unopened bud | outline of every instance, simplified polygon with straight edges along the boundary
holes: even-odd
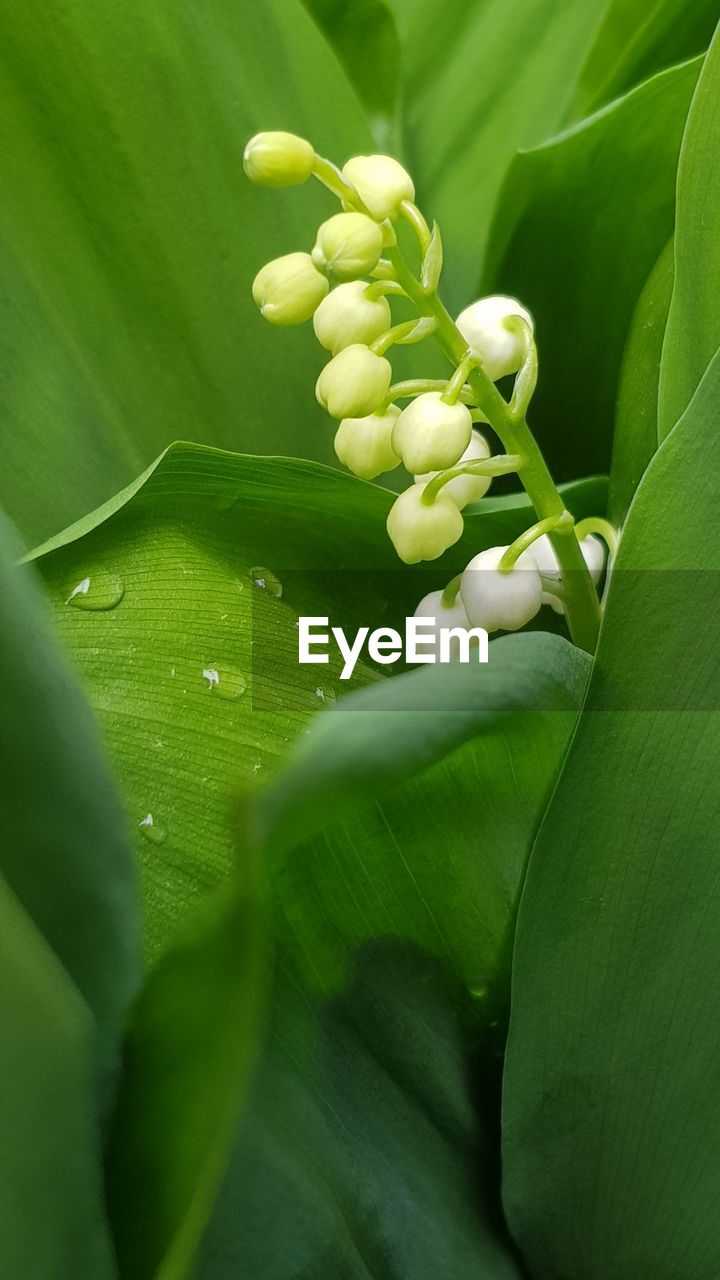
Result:
[[[511,317],[518,316],[525,320],[532,331],[533,323],[531,315],[517,300],[502,296],[490,296],[477,301],[464,310],[456,320],[456,325],[473,353],[481,360],[483,369],[493,381],[515,372],[520,368],[523,358],[523,346],[520,334],[504,323]]]
[[[394,405],[390,405],[384,413],[375,413],[362,417],[346,418],[342,420],[335,437],[334,447],[338,460],[356,475],[367,480],[372,480],[377,476],[395,468],[400,461],[392,446],[392,432],[400,410]]]
[[[411,177],[400,163],[388,155],[353,156],[345,165],[342,172],[343,178],[354,187],[361,200],[373,218],[379,221],[397,216],[402,200],[414,200],[415,190]]]
[[[488,632],[517,630],[531,620],[538,612],[542,602],[542,588],[539,568],[530,551],[523,552],[510,571],[501,572],[498,567],[507,547],[489,548],[471,560],[461,577],[460,595],[471,625],[485,628]]]
[[[316,384],[316,396],[320,404],[336,419],[367,416],[374,413],[382,403],[389,389],[392,373],[391,365],[387,359],[377,355],[361,344],[352,344],[334,356],[321,372]]]
[[[462,515],[453,500],[440,494],[430,504],[422,502],[423,486],[415,485],[400,495],[393,504],[387,519],[387,531],[400,559],[409,564],[436,559],[440,556],[462,536],[464,525]]]
[[[317,269],[341,281],[355,280],[371,272],[377,264],[383,249],[383,236],[381,228],[367,215],[357,212],[345,212],[334,215],[320,226],[315,246],[312,251],[312,259]]]
[[[258,273],[253,283],[252,290],[253,297],[264,318],[273,324],[288,325],[302,323],[310,318],[328,291],[328,281],[315,268],[309,253],[295,252],[268,262]]]
[[[543,535],[532,543],[532,554],[537,563],[542,575],[546,578],[560,582],[562,575],[555,552],[547,535]],[[594,584],[599,581],[604,565],[605,553],[602,541],[590,534],[580,541],[580,548]],[[565,612],[563,602],[551,592],[543,591],[542,604],[549,604],[555,612],[561,614]]]
[[[375,299],[365,297],[368,286],[365,281],[359,280],[340,284],[328,294],[315,313],[314,320],[315,335],[322,346],[334,354],[352,344],[370,344],[390,327],[391,321],[390,307],[384,295]]]
[[[433,655],[437,661],[441,658],[440,643],[440,633],[441,629],[460,628],[467,631],[470,627],[466,611],[458,594],[454,604],[447,606],[443,604],[443,593],[439,590],[424,596],[413,615],[418,618],[432,619],[434,626],[434,635],[428,630],[423,632],[422,645],[423,655]],[[451,637],[450,642],[450,655],[458,658],[461,647],[459,637]]]
[[[270,187],[283,187],[301,184],[308,180],[312,174],[315,160],[315,150],[308,141],[294,134],[285,132],[261,132],[253,137],[246,146],[243,157],[244,170],[253,183]]]
[[[484,496],[491,484],[491,476],[466,474],[458,476],[443,485],[442,492],[453,498],[461,511],[468,504],[479,500]],[[484,436],[477,431],[473,431],[471,441],[459,460],[459,465],[476,461],[486,460],[491,457],[491,450]],[[435,471],[415,477],[417,483],[427,483],[439,473]]]
[[[411,475],[446,469],[457,463],[472,438],[472,420],[469,409],[462,403],[446,404],[440,392],[428,392],[418,396],[402,412],[395,427],[393,445]]]

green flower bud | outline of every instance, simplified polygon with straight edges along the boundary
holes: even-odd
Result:
[[[483,627],[489,632],[500,630],[513,631],[522,627],[536,615],[542,603],[542,590],[540,572],[530,549],[522,553],[511,570],[500,573],[498,566],[507,546],[489,548],[472,559],[461,577],[460,596],[472,626]]]
[[[487,476],[467,474],[456,477],[443,486],[442,491],[453,499],[461,510],[470,503],[477,501],[483,497],[491,485],[491,477]],[[474,430],[470,443],[459,460],[459,464],[487,459],[491,457],[491,450],[484,436]],[[417,483],[426,484],[439,473],[436,471],[414,477]]]
[[[370,344],[390,327],[392,317],[387,299],[383,296],[376,299],[369,299],[365,296],[368,286],[365,281],[359,280],[341,284],[331,291],[318,308],[314,317],[314,330],[319,343],[334,355],[348,346],[354,344]]]
[[[441,492],[431,504],[422,502],[423,486],[415,485],[397,497],[386,520],[388,533],[400,559],[409,564],[438,558],[462,536],[464,525],[462,515],[453,500],[444,496]]]
[[[320,226],[315,246],[312,251],[312,259],[317,269],[342,281],[351,281],[371,272],[377,264],[383,248],[383,236],[381,228],[367,215],[356,212],[346,212],[334,215]]]
[[[517,300],[502,296],[491,296],[477,301],[463,311],[456,321],[457,326],[472,352],[480,358],[484,370],[493,381],[517,371],[522,363],[522,342],[519,334],[506,327],[505,322],[509,317],[519,316],[526,321],[532,330],[533,322],[531,315]]]
[[[403,199],[413,201],[415,197],[414,185],[410,176],[400,163],[391,157],[384,155],[354,156],[344,166],[342,176],[355,190],[370,214],[378,221],[396,217]]]
[[[472,420],[469,409],[462,403],[446,404],[440,392],[428,392],[418,396],[402,411],[395,428],[392,444],[411,474],[422,474],[432,470],[441,470],[455,465],[471,441],[472,435]]]
[[[390,386],[392,370],[388,360],[370,351],[368,347],[360,344],[352,344],[337,354],[322,370],[316,384],[316,399],[336,419],[367,416],[375,412],[386,396]]]
[[[258,273],[253,283],[252,290],[253,297],[264,318],[274,325],[289,325],[301,323],[310,318],[328,291],[328,282],[315,268],[308,253],[296,252],[268,262]]]
[[[359,477],[369,480],[396,467],[400,461],[392,446],[392,434],[394,425],[400,412],[395,405],[390,405],[384,413],[375,413],[364,417],[343,419],[336,434],[334,444],[336,454],[340,462]]]
[[[246,146],[243,157],[244,170],[253,183],[270,187],[282,187],[303,184],[312,175],[315,158],[314,147],[306,140],[288,132],[261,132],[253,137]]]

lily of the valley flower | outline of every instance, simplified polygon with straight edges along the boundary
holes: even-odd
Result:
[[[362,344],[352,344],[341,351],[323,368],[316,384],[316,395],[318,402],[336,419],[363,417],[375,413],[383,401],[389,389],[392,373],[391,365],[385,357],[379,356]]]
[[[414,475],[445,469],[456,464],[472,439],[472,420],[469,409],[462,403],[448,404],[439,392],[427,392],[416,397],[402,412],[396,423],[392,444],[409,472]]]
[[[302,184],[311,177],[316,156],[314,149],[308,141],[291,133],[278,131],[257,133],[246,145],[243,157],[245,173],[254,184],[270,187],[284,187]]]
[[[456,320],[456,325],[472,352],[481,360],[484,371],[494,381],[519,370],[522,363],[523,349],[520,335],[505,323],[510,317],[519,316],[532,328],[533,323],[531,314],[516,299],[497,295],[478,300],[462,311]]]
[[[431,504],[422,501],[424,486],[415,485],[399,496],[393,504],[387,519],[387,530],[399,557],[406,563],[411,564],[438,558],[463,535],[463,518],[457,506],[452,499],[439,494]]]
[[[369,273],[375,268],[381,255],[383,246],[383,234],[380,226],[367,215],[357,212],[345,212],[334,215],[320,226],[311,256],[317,269],[339,281],[351,281]]]
[[[356,475],[364,479],[370,480],[397,467],[399,460],[392,443],[393,429],[400,412],[396,405],[391,405],[383,412],[374,413],[364,417],[345,418],[341,422],[335,437],[334,445],[337,458]]]
[[[482,498],[490,486],[491,476],[466,474],[455,477],[443,486],[442,492],[453,498],[459,509],[463,509],[467,505]],[[492,456],[488,442],[480,432],[473,431],[471,441],[460,458],[459,464],[485,460]],[[414,477],[417,483],[427,483],[437,475],[438,470]]]
[[[415,190],[411,177],[399,162],[387,155],[354,156],[345,165],[342,171],[343,178],[354,187],[358,195],[372,217],[379,221],[397,216],[403,200],[414,200]]]
[[[511,570],[501,572],[498,567],[507,547],[501,546],[491,548],[478,554],[470,561],[462,575],[460,585],[460,597],[472,626],[484,627],[488,632],[517,630],[527,624],[539,611],[542,601],[542,588],[540,572],[531,550],[523,552]]]
[[[308,253],[295,252],[273,260],[263,266],[254,279],[252,290],[253,297],[264,318],[271,323],[284,326],[302,323],[311,317],[327,293],[329,285],[326,278],[317,271]]]
[[[332,290],[319,306],[314,316],[314,330],[319,344],[334,355],[352,344],[370,344],[391,326],[391,311],[386,297],[367,298],[368,284],[363,280],[342,283]]]

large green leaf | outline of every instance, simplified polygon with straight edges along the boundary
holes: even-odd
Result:
[[[238,1117],[256,1057],[265,992],[265,952],[257,869],[247,855],[218,898],[196,916],[186,934],[151,973],[134,1010],[125,1055],[125,1069],[108,1162],[109,1197],[121,1274],[131,1280],[183,1280],[189,1274],[227,1164]]]
[[[298,667],[297,615],[327,615],[353,633],[358,625],[400,625],[427,589],[445,584],[480,547],[514,538],[533,518],[526,500],[495,500],[469,514],[465,539],[428,573],[399,567],[384,527],[393,494],[350,476],[309,463],[243,457],[191,446],[177,446],[125,493],[41,550],[39,562],[56,608],[59,634],[81,671],[92,702],[99,715],[136,832],[145,887],[148,946],[156,953],[196,895],[222,880],[233,858],[232,799],[239,782],[256,783],[275,770],[309,716],[345,689],[336,660],[329,667]],[[602,503],[603,483],[588,481],[567,490],[566,499],[578,517]],[[379,675],[361,663],[356,676],[361,683]]]
[[[407,67],[407,88],[404,115],[407,148],[421,203],[441,225],[446,252],[446,281],[450,305],[458,309],[472,300],[467,291],[475,289],[480,278],[489,226],[503,179],[517,148],[535,146],[557,130],[571,100],[576,81],[609,0],[504,0],[497,2],[458,0],[390,0],[401,32]]]
[[[35,569],[15,567],[10,556],[15,544],[3,526],[0,553],[0,657],[4,682],[0,737],[0,826],[2,830],[0,872],[83,996],[97,1022],[98,1050],[103,1069],[112,1071],[125,1013],[140,979],[140,961],[137,884],[126,818],[109,774],[95,723],[76,681],[50,633],[47,605],[37,588]]]
[[[631,318],[646,278],[673,229],[676,167],[687,111],[701,65],[699,59],[654,77],[626,97],[542,147],[518,156],[509,174],[495,220],[494,245],[486,286],[521,298],[535,316],[542,374],[532,406],[532,420],[557,475],[561,478],[609,466],[620,365]]]
[[[222,447],[331,456],[331,435],[313,396],[313,374],[322,360],[309,332],[279,335],[260,320],[250,297],[251,279],[261,264],[276,254],[311,246],[316,223],[337,206],[318,191],[262,192],[248,184],[241,165],[244,142],[259,128],[291,128],[337,158],[369,147],[370,137],[361,110],[335,58],[298,0],[169,5],[163,0],[130,0],[122,5],[65,0],[51,7],[32,0],[5,12],[0,60],[0,144],[5,162],[0,213],[0,283],[3,379],[0,390],[3,467],[0,497],[30,544],[55,532],[127,483],[179,434]]]
[[[716,160],[720,144],[720,27],[708,53],[688,118],[678,171],[675,247],[675,282],[662,359],[659,404],[659,433],[661,440],[677,421],[689,402],[720,342],[720,172]]]
[[[571,752],[533,854],[519,915],[505,1089],[505,1204],[511,1228],[534,1275],[602,1280],[714,1280],[720,1267],[720,1042],[717,977],[720,960],[719,792],[717,762],[720,745],[720,670],[717,638],[720,558],[716,490],[720,464],[720,353],[714,360],[685,415],[656,455],[634,499],[619,553],[593,676]]]
[[[661,253],[649,276],[635,310],[622,363],[613,446],[608,509],[609,518],[618,526],[622,524],[633,496],[648,464],[656,450],[658,432],[657,415],[661,355],[674,281],[674,257],[673,244],[671,239]]]
[[[6,884],[0,879],[0,1141],[0,1273],[23,1280],[75,1280],[80,1276],[100,1280],[112,1280],[116,1274],[104,1211],[97,1122],[92,1015],[63,969]]]
[[[626,92],[642,80],[676,63],[703,52],[709,44],[720,15],[719,0],[641,0],[613,0],[582,73],[572,109],[573,115],[584,115]]]
[[[197,1280],[286,1280],[290,1276],[311,1280],[368,1280],[370,1276],[423,1280],[518,1280],[521,1273],[506,1240],[497,1209],[493,1140],[471,1087],[467,1038],[458,1026],[463,994],[420,953],[388,944],[367,949],[359,956],[352,990],[328,1005],[307,1000],[288,965],[279,977],[272,1033],[226,1183],[201,1258]]]
[[[376,148],[383,152],[397,150],[398,146],[401,69],[401,52],[397,29],[393,16],[384,0],[304,0],[305,4],[329,39],[366,109]],[[337,155],[336,160],[342,162],[346,157]]]

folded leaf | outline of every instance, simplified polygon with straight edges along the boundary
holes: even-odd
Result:
[[[385,0],[354,0],[339,4],[334,0],[303,0],[306,6],[332,44],[339,59],[365,107],[373,134],[374,147],[380,151],[396,153],[400,145],[399,133],[399,105],[401,74],[401,51],[396,24]],[[335,161],[342,162],[349,157],[337,156]]]

